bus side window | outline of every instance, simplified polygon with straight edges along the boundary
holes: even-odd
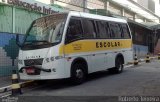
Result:
[[[109,37],[110,39],[111,33],[111,31],[110,31],[108,22],[105,22],[106,35],[108,39]]]
[[[109,23],[110,28],[111,32],[111,38],[115,38],[115,33],[114,28],[115,30],[114,23]]]
[[[122,34],[119,24],[115,23],[110,23],[111,33],[111,37],[114,38],[122,38]]]
[[[127,24],[121,24],[121,25],[123,32],[123,38],[129,39],[130,37],[129,29],[128,28]]]
[[[106,22],[102,21],[96,21],[97,27],[97,34],[98,32],[97,37],[100,38],[109,38],[108,29],[107,24],[106,26]]]
[[[70,42],[76,40],[77,38],[77,40],[83,37],[83,33],[81,24],[81,20],[77,19],[71,19],[68,26],[66,37],[66,42]]]
[[[96,32],[95,25],[93,20],[85,19],[83,19],[82,25],[83,23],[84,37],[87,38],[95,38],[96,36]]]

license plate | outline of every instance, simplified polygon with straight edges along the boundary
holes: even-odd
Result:
[[[36,71],[32,68],[28,68],[27,70],[26,68],[26,73],[29,74],[34,74],[35,72]]]

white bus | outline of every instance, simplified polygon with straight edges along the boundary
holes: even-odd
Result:
[[[123,71],[123,65],[133,60],[132,39],[129,27],[126,20],[118,18],[109,17],[91,14],[79,12],[71,11],[68,13],[59,13],[43,17],[33,21],[24,38],[22,38],[17,35],[16,40],[17,38],[17,43],[20,47],[19,55],[18,60],[18,64],[20,79],[27,80],[35,80],[56,79],[71,78],[73,82],[77,84],[81,84],[86,78],[87,74],[108,69],[108,70],[113,72],[120,73]]]

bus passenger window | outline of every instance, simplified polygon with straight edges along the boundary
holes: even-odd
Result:
[[[105,24],[105,25],[107,38],[110,38],[111,32],[109,28],[109,25],[107,21]]]
[[[130,38],[130,35],[129,30],[127,24],[121,24],[121,25],[123,32],[123,38],[127,38],[125,39]]]
[[[109,24],[111,31],[111,38],[115,38],[115,33],[114,28],[115,30],[114,24],[110,23]]]
[[[81,23],[81,21],[77,19],[71,19],[69,23],[69,25],[67,31],[66,38],[67,42],[69,42],[83,37],[83,33]]]
[[[110,26],[112,34],[111,37],[114,38],[121,38],[122,36],[122,34],[119,24],[115,23],[110,23]]]
[[[95,38],[96,36],[96,32],[94,22],[93,20],[83,19],[83,23],[84,35],[85,38]]]
[[[97,27],[97,37],[100,38],[109,38],[108,29],[107,24],[106,26],[106,22],[100,21],[96,21]]]

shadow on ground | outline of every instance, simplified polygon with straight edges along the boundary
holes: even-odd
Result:
[[[36,89],[36,88],[33,90],[47,90],[45,91],[50,90],[63,89],[71,87],[75,87],[78,85],[74,85],[69,78],[67,79],[52,80],[37,81],[38,84],[41,85],[45,85],[41,87]],[[111,76],[117,75],[118,74],[111,73],[108,71],[103,71],[94,73],[88,75],[86,80],[83,84],[87,83],[101,79],[108,77],[109,78]],[[125,69],[122,74],[127,72]]]

